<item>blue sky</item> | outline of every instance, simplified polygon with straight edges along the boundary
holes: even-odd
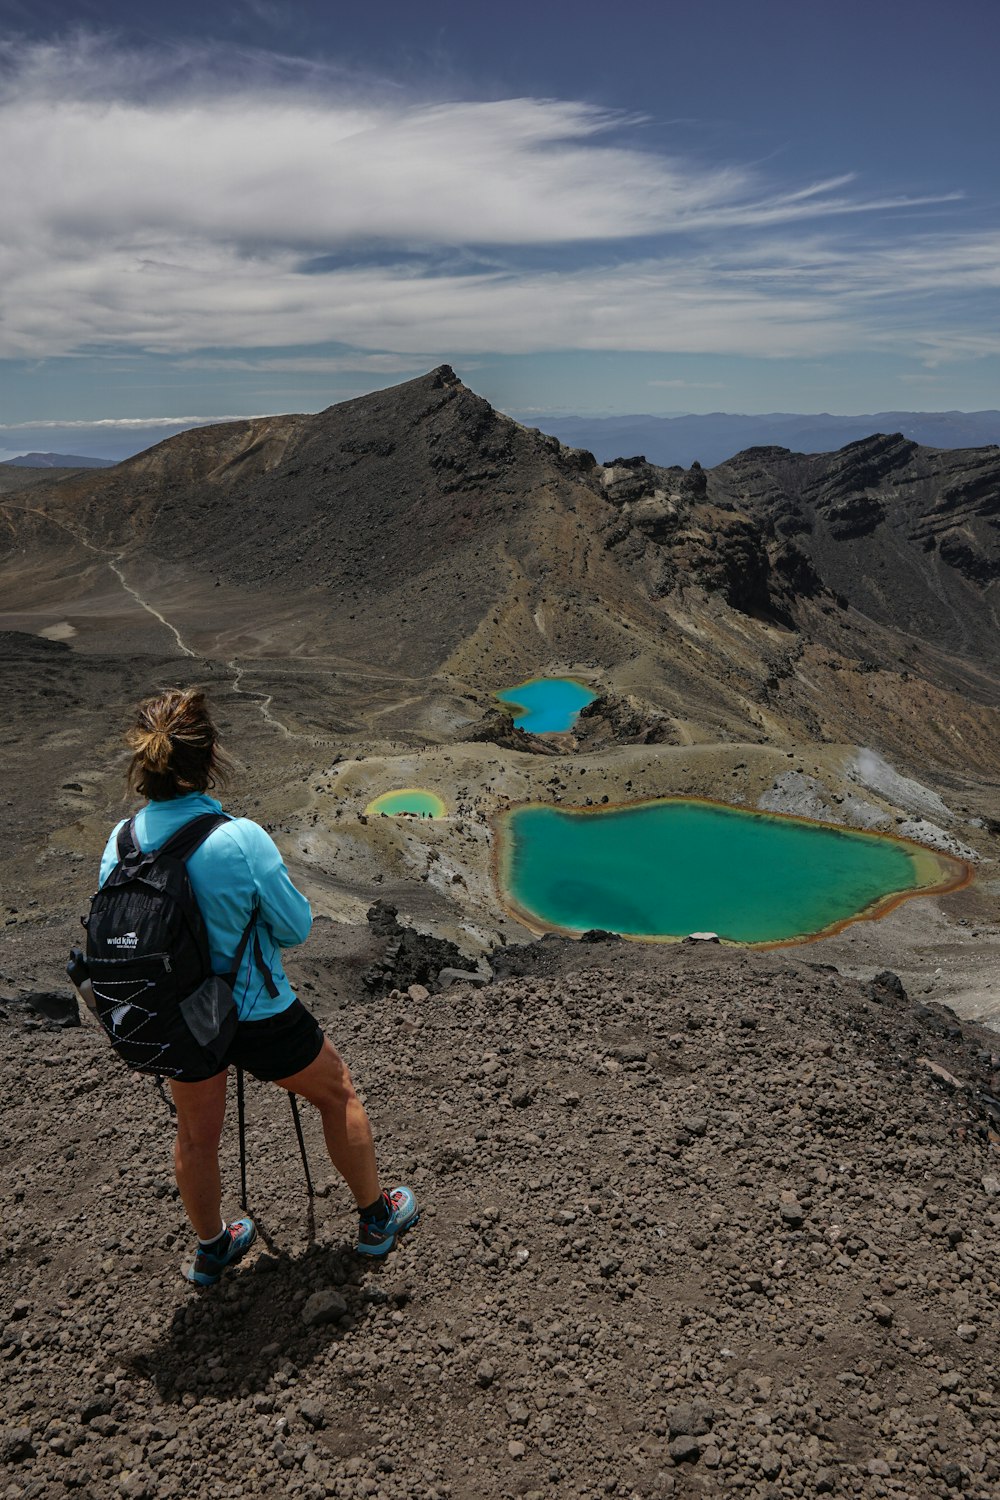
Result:
[[[41,448],[120,455],[201,419],[316,409],[447,362],[496,405],[543,423],[546,412],[832,411],[976,409],[1000,405],[1000,175],[997,170],[999,7],[991,0],[753,0],[620,0],[616,6],[513,0],[498,8],[456,3],[285,4],[275,0],[166,5],[0,0],[0,456]]]

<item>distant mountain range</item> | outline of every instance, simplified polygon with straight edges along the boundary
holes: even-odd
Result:
[[[99,468],[112,467],[118,461],[97,457],[44,452],[32,452],[2,461],[3,465],[8,465],[26,468],[59,469]]]
[[[971,448],[1000,443],[1000,410],[925,412],[888,411],[856,416],[780,413],[749,415],[726,413],[664,417],[642,414],[607,417],[512,415],[529,427],[539,427],[571,446],[588,449],[602,462],[610,462],[614,457],[644,455],[649,462],[662,466],[701,464],[710,468],[753,446],[781,446],[800,453],[833,452],[846,445],[877,433],[899,433],[911,441],[935,448]]]

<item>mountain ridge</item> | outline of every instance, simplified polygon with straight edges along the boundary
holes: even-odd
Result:
[[[95,457],[48,452],[30,452],[0,462],[4,466],[17,466],[25,468],[50,468],[67,469],[112,467],[116,460]]]
[[[671,718],[674,736],[812,738],[863,744],[873,700],[881,707],[880,750],[894,756],[920,750],[941,768],[989,764],[999,692],[996,603],[1000,576],[1000,451],[922,449],[901,435],[872,435],[831,455],[800,455],[776,447],[750,450],[715,468],[663,469],[636,457],[608,466],[498,412],[444,365],[416,379],[306,416],[284,416],[192,429],[116,466],[33,490],[30,507],[7,501],[9,551],[0,571],[15,599],[25,538],[84,608],[77,650],[93,639],[88,590],[106,594],[109,568],[147,608],[145,627],[168,619],[189,655],[267,655],[277,640],[305,657],[335,652],[357,665],[373,661],[414,681],[454,682],[488,708],[491,689],[564,663],[589,665],[613,692],[644,697],[650,711]],[[77,537],[86,564],[65,581],[67,538]],[[923,706],[914,744],[914,709]]]

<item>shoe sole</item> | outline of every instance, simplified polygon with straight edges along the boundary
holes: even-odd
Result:
[[[371,1257],[381,1258],[387,1255],[394,1245],[397,1239],[415,1225],[419,1220],[419,1211],[403,1225],[398,1228],[392,1236],[376,1246],[358,1244],[356,1247],[357,1253]]]

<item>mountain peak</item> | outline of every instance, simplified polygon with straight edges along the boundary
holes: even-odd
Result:
[[[432,382],[435,388],[446,386],[459,386],[463,383],[449,364],[442,364],[430,372],[426,379]]]
[[[475,395],[462,381],[449,364],[441,364],[430,371],[397,384],[342,401],[337,402],[321,410],[316,416],[325,419],[335,414],[338,419],[351,410],[370,411],[373,403],[395,410],[401,409],[409,399],[420,398],[435,392],[446,391],[463,391],[484,405],[488,405],[484,398]]]

